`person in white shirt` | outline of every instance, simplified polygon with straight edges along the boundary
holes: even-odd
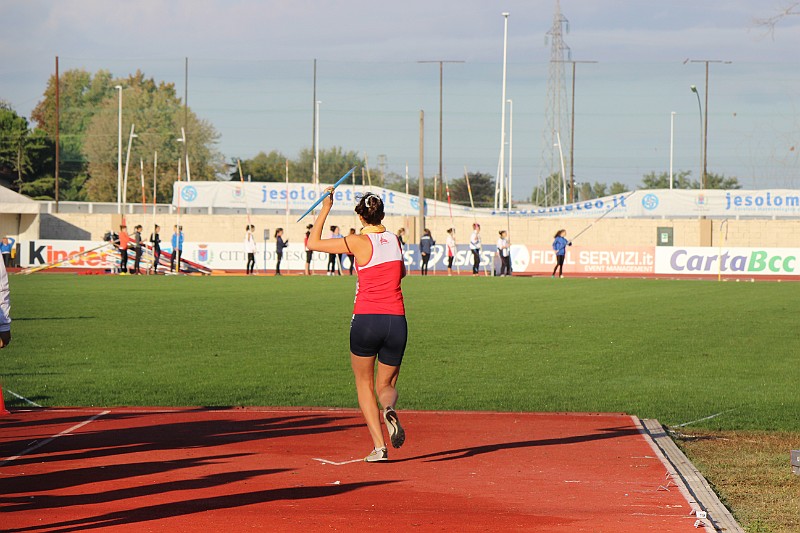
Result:
[[[473,276],[478,276],[479,271],[481,244],[480,231],[480,226],[478,223],[474,223],[469,245],[471,251],[473,255]]]
[[[503,230],[499,232],[499,238],[497,242],[497,249],[501,261],[500,276],[506,276],[511,275],[510,241],[507,237],[507,232]]]
[[[454,236],[455,232],[455,228],[449,228],[447,231],[446,248],[448,264],[447,268],[448,272],[448,276],[452,276],[452,267],[454,259],[456,252],[456,242]]]
[[[244,241],[244,248],[247,255],[246,274],[248,275],[253,274],[255,265],[255,255],[257,251],[257,244],[253,233],[254,231],[254,225],[247,225],[246,229],[246,233]]]

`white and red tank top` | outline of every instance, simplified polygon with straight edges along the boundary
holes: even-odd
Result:
[[[405,269],[402,254],[402,250],[398,237],[390,232],[386,231],[381,233],[368,233],[372,249],[371,257],[365,265],[356,265],[358,276],[353,314],[372,314],[405,315],[401,284],[401,280],[405,274]]]

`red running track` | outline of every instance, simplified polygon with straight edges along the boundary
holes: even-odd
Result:
[[[399,411],[408,437],[403,449],[390,449],[389,463],[369,464],[358,461],[371,450],[371,440],[358,412],[350,410],[302,409],[154,409],[114,408],[16,411],[0,419],[0,530],[8,532],[131,531],[179,532],[216,531],[408,531],[695,532],[692,507],[679,489],[665,480],[667,469],[636,418],[620,414],[562,414]]]

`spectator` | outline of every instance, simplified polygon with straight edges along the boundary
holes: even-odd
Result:
[[[182,251],[184,243],[184,235],[182,231],[182,226],[174,225],[174,232],[171,240],[172,248],[172,253],[170,263],[170,271],[175,272],[175,264],[177,260],[177,272],[180,273],[181,268],[180,264]]]
[[[288,246],[288,240],[284,241],[282,237],[283,233],[283,228],[278,227],[275,232],[276,246],[276,253],[277,259],[275,276],[281,276],[280,265],[285,247]]]
[[[305,268],[304,272],[307,277],[312,274],[311,266],[313,255],[313,251],[308,248],[308,240],[312,231],[309,231],[313,228],[313,224],[308,224],[306,228],[307,230],[305,234],[304,245],[306,255]]]
[[[478,276],[479,272],[481,246],[480,227],[479,223],[473,223],[473,231],[470,238],[469,246],[473,256],[473,276]]]
[[[255,266],[255,256],[257,252],[257,244],[253,233],[254,231],[254,225],[246,225],[246,233],[244,243],[245,253],[247,254],[246,275],[250,275],[253,274]]]
[[[134,236],[133,238],[135,246],[135,260],[133,274],[140,274],[140,263],[143,250],[143,242],[141,234],[142,228],[141,224],[134,227]]]
[[[500,276],[507,276],[511,274],[510,242],[507,236],[507,232],[503,230],[499,232],[499,238],[497,242],[497,249],[501,261]]]
[[[349,275],[352,276],[354,271],[355,265],[355,261],[354,254],[348,251],[347,255],[349,262]],[[356,235],[356,231],[355,228],[350,228],[348,237],[352,237]]]
[[[159,233],[160,227],[159,225],[154,225],[154,230],[149,239],[152,246],[154,259],[153,260],[153,264],[152,266],[154,274],[158,274],[158,268],[160,260],[161,252],[160,245],[161,241]]]
[[[397,236],[400,242],[402,248],[405,250],[406,241],[405,236],[406,231],[405,228],[400,227],[397,232]]]
[[[329,253],[329,256],[327,270],[327,276],[334,276],[337,272],[337,264],[338,254],[333,253]],[[342,238],[342,236],[339,232],[338,226],[331,226],[330,229],[331,233],[329,238]],[[341,269],[338,270],[338,275],[341,275]]]
[[[127,232],[127,226],[123,224],[120,227],[119,240],[120,262],[120,273],[127,274],[128,248],[130,243],[132,239]]]
[[[454,259],[456,253],[455,228],[449,228],[447,231],[446,248],[448,264],[447,268],[448,272],[448,276],[452,276],[452,267]]]
[[[15,243],[15,239],[8,237],[3,237],[2,241],[0,244],[0,252],[2,253],[3,261],[4,266],[7,268],[11,266],[12,252]]]
[[[428,264],[433,246],[435,242],[432,237],[429,229],[425,228],[422,236],[420,240],[421,271],[421,275],[427,276],[428,272]]]

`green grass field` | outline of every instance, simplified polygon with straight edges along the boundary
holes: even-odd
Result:
[[[404,281],[410,337],[400,381],[400,408],[426,409],[625,412],[675,425],[723,412],[720,416],[691,425],[708,429],[800,431],[800,376],[797,303],[800,285],[788,283],[751,283],[624,279],[597,279],[410,277]],[[348,341],[355,277],[121,277],[42,274],[12,277],[13,344],[0,353],[0,377],[5,388],[44,406],[232,406],[236,405],[357,406],[348,355]],[[27,404],[6,393],[7,404],[20,407]]]

